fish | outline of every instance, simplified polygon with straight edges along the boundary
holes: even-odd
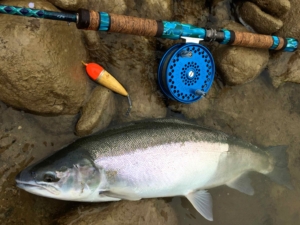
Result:
[[[288,168],[288,156],[286,152],[287,146],[275,146],[264,149],[219,131],[212,130],[189,122],[176,119],[155,119],[130,123],[106,129],[96,134],[79,139],[51,155],[22,170],[16,177],[16,185],[20,188],[33,194],[51,198],[70,201],[89,202],[102,202],[126,200],[135,201],[146,198],[154,198],[180,196],[185,196],[202,216],[208,220],[213,221],[212,204],[212,198],[208,189],[224,185],[249,195],[253,195],[254,191],[248,174],[253,171],[263,174],[279,184],[292,189],[291,179]]]

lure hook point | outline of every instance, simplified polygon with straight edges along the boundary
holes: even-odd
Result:
[[[130,113],[132,108],[132,103],[129,95],[127,95],[129,106],[129,107],[125,115],[125,116],[129,116]]]

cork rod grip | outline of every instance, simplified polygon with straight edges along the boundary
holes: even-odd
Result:
[[[135,35],[146,36],[156,36],[158,31],[158,24],[156,20],[147,19],[121,15],[114,14],[110,13],[111,22],[109,31],[112,32],[122,33]]]
[[[272,36],[256,34],[244,32],[234,31],[235,36],[234,41],[230,44],[232,45],[248,47],[257,48],[262,48],[267,49],[271,48],[273,44],[273,40]],[[279,44],[275,50],[279,50],[283,48],[284,46],[284,40],[283,38],[279,38],[280,41]]]

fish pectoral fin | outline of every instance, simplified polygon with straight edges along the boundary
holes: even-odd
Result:
[[[212,204],[212,198],[210,194],[205,190],[199,190],[201,191],[192,192],[187,195],[186,196],[186,197],[200,214],[206,219],[210,221],[213,221]]]
[[[110,190],[102,191],[99,193],[108,197],[117,198],[125,200],[136,201],[141,199],[141,197],[134,193],[130,191],[123,189],[108,189]]]
[[[248,195],[252,195],[254,194],[254,190],[252,186],[251,185],[251,181],[247,174],[243,174],[236,179],[230,182],[226,183],[226,185],[230,187]]]

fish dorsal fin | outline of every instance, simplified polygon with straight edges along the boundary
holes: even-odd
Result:
[[[251,181],[247,174],[243,174],[236,179],[232,181],[227,183],[226,185],[230,187],[248,195],[252,195],[254,194],[254,190],[252,186],[251,185]]]
[[[141,199],[141,197],[129,190],[121,188],[114,188],[107,190],[99,192],[101,193],[99,194],[104,195],[108,197],[116,198],[125,200],[136,201]]]
[[[213,221],[212,206],[212,198],[210,194],[205,190],[199,190],[201,191],[192,192],[185,196],[187,197],[187,198],[199,213],[206,219],[210,221]]]

